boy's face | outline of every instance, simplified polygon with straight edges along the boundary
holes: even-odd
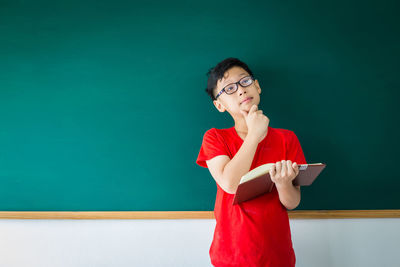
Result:
[[[260,101],[260,97],[261,89],[256,79],[252,84],[246,87],[239,85],[237,91],[234,93],[229,95],[224,92],[215,100],[213,102],[216,108],[221,112],[228,111],[234,119],[235,118],[241,116],[240,109],[247,112],[250,110],[251,106],[255,104],[258,105]],[[230,69],[224,73],[224,77],[220,80],[218,80],[216,87],[214,91],[214,96],[216,96],[225,86],[229,84],[238,82],[242,78],[250,75],[242,67],[235,66]],[[249,99],[246,101],[244,100]]]

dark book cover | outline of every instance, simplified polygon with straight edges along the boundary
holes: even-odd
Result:
[[[266,173],[260,174],[253,177],[245,182],[241,182],[238,187],[234,197],[233,204],[238,204],[244,201],[252,199],[261,195],[265,193],[270,193],[274,185],[271,179],[268,170]],[[312,184],[317,177],[326,166],[326,164],[320,163],[315,163],[313,164],[299,164],[299,173],[293,181],[293,185],[308,186]]]

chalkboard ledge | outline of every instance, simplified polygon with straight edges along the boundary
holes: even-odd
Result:
[[[156,219],[214,219],[213,211],[70,211],[66,212],[50,211],[0,211],[0,219],[149,219],[153,220]],[[393,209],[391,210],[300,210],[288,211],[289,217],[291,219],[335,219],[358,218],[400,218],[400,210]]]

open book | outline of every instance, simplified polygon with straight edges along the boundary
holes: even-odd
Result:
[[[239,184],[234,197],[233,204],[238,204],[244,201],[252,199],[265,193],[269,193],[272,189],[274,185],[270,177],[269,170],[276,163],[267,163],[251,170],[242,177]],[[298,164],[299,168],[299,173],[293,181],[293,185],[307,186],[312,184],[312,183],[326,166],[326,164],[320,163],[315,163],[311,164]]]

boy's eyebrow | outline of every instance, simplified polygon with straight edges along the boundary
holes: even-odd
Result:
[[[231,82],[232,81],[228,80],[230,82],[228,82],[223,86],[222,87],[222,88],[231,83]],[[239,74],[239,76],[243,75],[247,75],[247,73],[243,73]]]

